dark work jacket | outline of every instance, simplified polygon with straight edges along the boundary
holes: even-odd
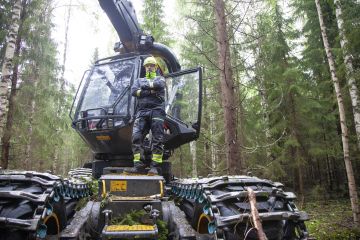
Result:
[[[131,88],[131,92],[132,96],[137,97],[138,104],[137,105],[137,111],[144,110],[157,109],[165,111],[165,81],[164,77],[160,76],[158,76],[153,79],[139,78],[138,79],[134,81],[134,83]],[[137,96],[138,90],[143,91],[150,91],[154,92],[152,93],[148,96]],[[154,83],[153,84],[153,88],[150,88],[150,82]]]

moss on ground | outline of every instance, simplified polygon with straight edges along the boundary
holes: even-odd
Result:
[[[306,224],[311,237],[313,237],[319,240],[355,240],[360,239],[360,230],[353,225],[351,208],[349,200],[329,200],[327,201],[322,201],[310,202],[305,204],[302,210],[306,211],[310,217],[310,221],[307,221]]]

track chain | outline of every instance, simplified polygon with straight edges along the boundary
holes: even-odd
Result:
[[[5,233],[0,239],[8,239],[5,235],[13,235],[18,232],[21,239],[26,236],[27,239],[44,239],[48,234],[48,226],[49,218],[55,215],[54,221],[56,222],[55,232],[60,232],[66,223],[66,213],[67,203],[70,202],[75,205],[74,201],[92,194],[89,184],[92,174],[90,169],[79,168],[70,170],[68,178],[62,179],[61,177],[48,173],[41,173],[33,171],[0,171],[0,232]],[[57,213],[62,212],[62,214]]]
[[[256,231],[252,226],[251,211],[246,188],[250,187],[256,193],[257,207],[263,227],[268,239],[309,239],[304,221],[308,220],[307,214],[298,210],[294,203],[296,196],[291,192],[284,192],[282,184],[247,176],[225,176],[221,177],[216,177],[197,179],[179,179],[173,182],[170,190],[177,200],[181,209],[185,212],[193,227],[200,233],[213,234],[218,238],[231,239],[257,239]]]

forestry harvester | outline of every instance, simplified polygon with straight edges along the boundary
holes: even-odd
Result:
[[[71,170],[65,179],[52,174],[29,171],[16,171],[0,170],[0,240],[35,239],[175,239],[179,240],[242,239],[265,239],[259,228],[259,222],[267,239],[282,240],[309,239],[304,221],[308,220],[307,214],[298,210],[294,203],[296,196],[291,192],[284,191],[282,184],[246,175],[180,179],[172,176],[169,158],[173,150],[198,138],[201,124],[202,91],[202,72],[200,67],[182,70],[176,56],[167,46],[155,42],[153,37],[144,33],[140,28],[132,4],[127,0],[99,0],[100,5],[110,19],[120,38],[120,42],[115,45],[116,56],[98,60],[90,70],[86,71],[76,94],[70,114],[73,127],[94,152],[94,160],[80,168]],[[133,165],[133,155],[131,145],[132,130],[137,101],[129,92],[134,80],[145,75],[143,60],[150,55],[155,56],[160,66],[160,71],[166,81],[166,118],[164,123],[165,141],[161,175],[154,176],[125,174],[124,170]],[[151,142],[148,137],[143,155],[144,161],[149,161]],[[137,215],[135,220],[128,217]]]

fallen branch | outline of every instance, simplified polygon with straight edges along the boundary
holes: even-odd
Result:
[[[249,187],[246,188],[246,189],[248,193],[249,203],[250,203],[251,213],[252,219],[254,223],[254,227],[257,231],[258,239],[261,240],[267,240],[267,238],[263,230],[260,217],[258,211],[256,207],[256,196],[253,190]]]

